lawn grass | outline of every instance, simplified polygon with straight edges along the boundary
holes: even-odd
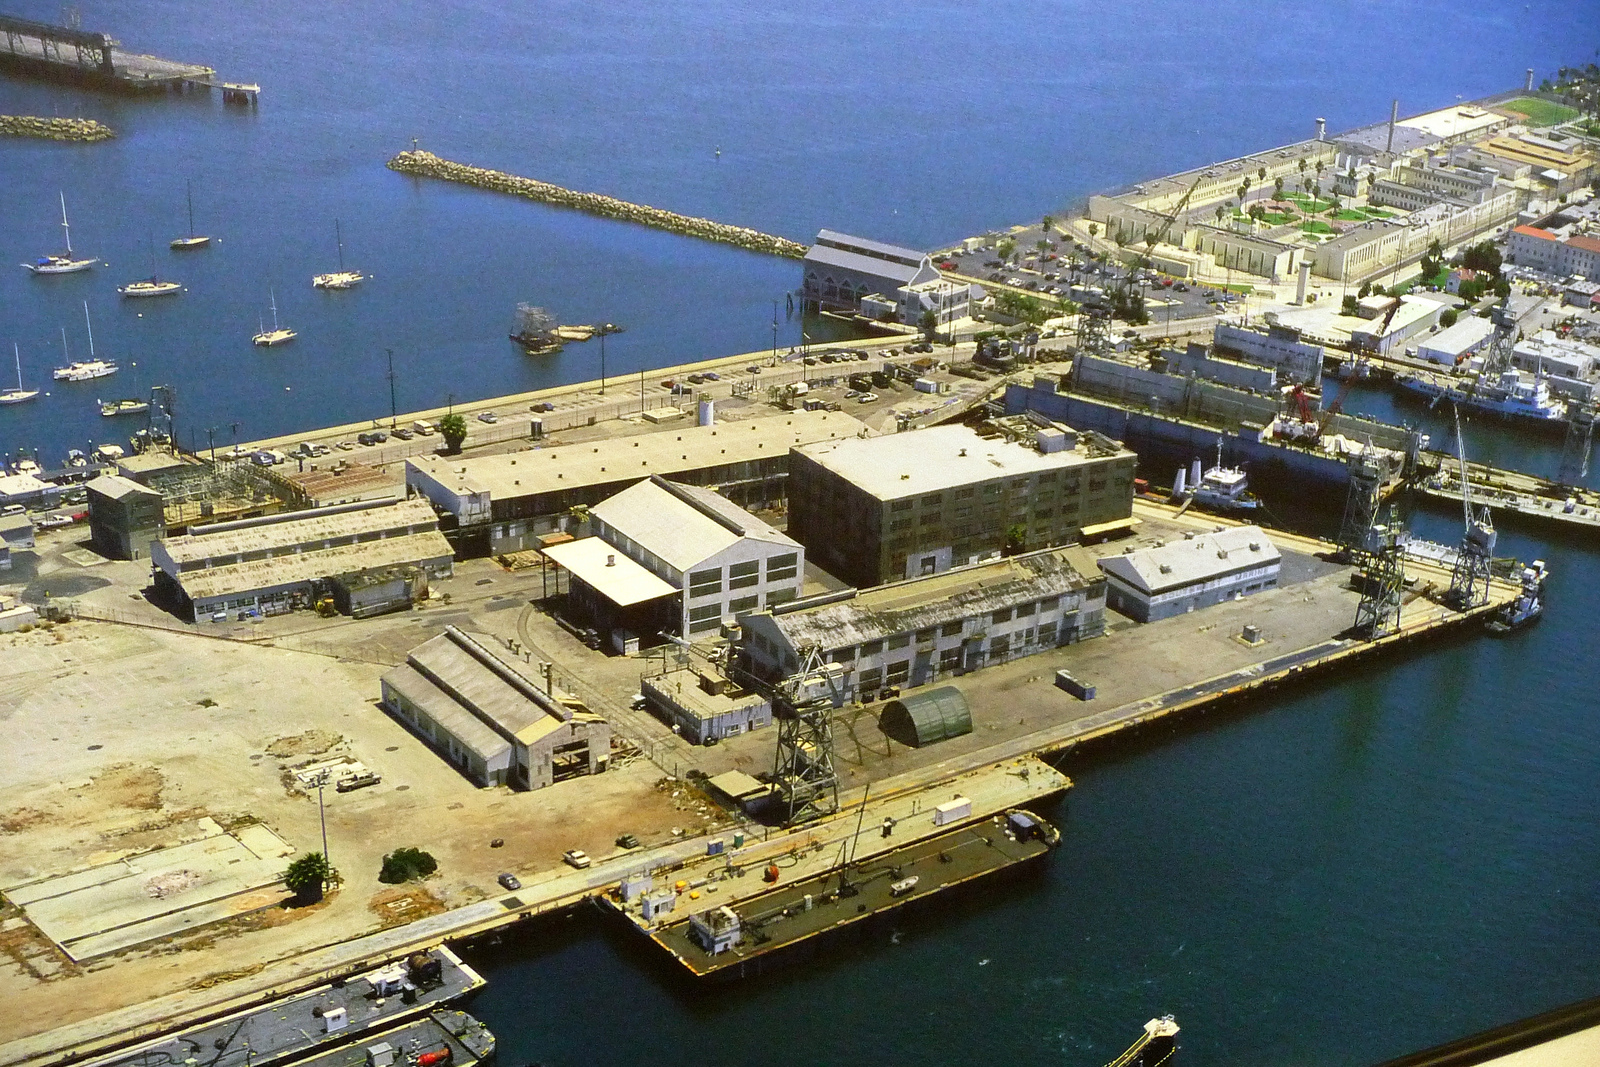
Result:
[[[1523,97],[1501,105],[1502,109],[1526,116],[1531,124],[1537,126],[1548,126],[1568,121],[1580,114],[1577,110],[1567,106],[1536,98]]]
[[[1368,217],[1367,213],[1358,209],[1347,209],[1349,208],[1332,213],[1330,217],[1339,221],[1365,221]]]
[[[1327,223],[1320,220],[1311,220],[1302,222],[1301,227],[1302,232],[1314,234],[1328,234],[1333,232],[1332,227]]]
[[[1385,209],[1368,207],[1365,210],[1369,217],[1383,219],[1394,217],[1394,213]]]
[[[1272,212],[1267,212],[1262,215],[1262,221],[1270,225],[1274,226],[1283,225],[1293,221],[1299,216],[1292,214]]]

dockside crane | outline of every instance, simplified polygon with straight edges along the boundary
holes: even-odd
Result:
[[[1452,574],[1451,584],[1446,596],[1447,604],[1463,612],[1488,602],[1493,554],[1497,537],[1488,506],[1483,506],[1475,509],[1471,500],[1469,475],[1460,424],[1459,407],[1454,409],[1455,434],[1465,529]]]
[[[839,782],[835,767],[832,720],[835,673],[829,673],[834,666],[823,661],[820,646],[813,645],[806,648],[799,671],[776,685],[771,692],[774,718],[779,726],[773,776],[786,825],[795,825],[839,810]]]
[[[1143,239],[1146,251],[1138,256],[1121,279],[1112,299],[1113,307],[1125,310],[1131,309],[1136,276],[1151,266],[1150,254],[1167,236],[1180,215],[1184,214],[1196,189],[1206,179],[1204,174],[1189,186],[1170,213],[1166,213],[1165,221],[1153,231],[1147,231]]]

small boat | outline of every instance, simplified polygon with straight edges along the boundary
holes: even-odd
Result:
[[[186,182],[188,208],[189,230],[188,236],[173,239],[168,246],[174,250],[190,250],[207,246],[212,239],[208,236],[195,234],[192,194],[192,182]]]
[[[1191,496],[1193,505],[1217,511],[1248,511],[1257,509],[1260,505],[1260,500],[1248,491],[1248,476],[1242,469],[1223,466],[1222,458],[1222,444],[1219,439],[1216,465],[1203,473],[1198,483],[1191,488]],[[1194,467],[1199,468],[1199,461],[1195,460]]]
[[[117,372],[119,368],[115,362],[97,359],[94,355],[92,328],[86,300],[84,306],[89,341],[90,359],[86,361],[71,361],[64,328],[61,330],[64,354],[69,360],[67,366],[54,368],[53,379],[80,382],[108,376]]]
[[[17,374],[17,386],[15,390],[8,390],[0,393],[0,404],[10,405],[19,403],[36,398],[39,394],[39,390],[27,390],[23,388],[22,376],[20,366],[20,349],[14,342],[14,355]]]
[[[1544,609],[1543,600],[1544,587],[1548,572],[1544,560],[1535,560],[1531,565],[1523,569],[1521,577],[1522,588],[1516,598],[1506,605],[1485,624],[1486,631],[1495,635],[1504,635],[1536,622],[1542,615]]]
[[[1428,398],[1432,405],[1446,399],[1465,411],[1496,416],[1504,420],[1539,425],[1553,430],[1564,430],[1566,423],[1566,404],[1552,395],[1541,370],[1530,382],[1515,368],[1508,368],[1496,377],[1480,374],[1474,378],[1424,372],[1400,376],[1395,380],[1404,390]]]
[[[313,286],[317,288],[342,290],[352,288],[366,278],[359,270],[345,270],[342,252],[342,235],[337,218],[336,220],[336,242],[338,251],[339,271],[313,276]]]
[[[297,337],[297,331],[279,325],[275,300],[275,291],[270,291],[271,307],[275,326],[269,331],[258,321],[258,332],[253,338],[253,343],[257,346],[270,347],[285,343]]]
[[[122,447],[114,444],[104,444],[97,446],[94,450],[94,455],[97,461],[110,463],[124,457],[126,453]]]
[[[89,460],[82,450],[75,449],[69,449],[66,458],[65,464],[67,467],[78,468],[87,467]]]
[[[99,262],[98,258],[76,259],[70,241],[70,230],[63,193],[61,197],[62,214],[63,218],[62,224],[66,237],[66,250],[62,254],[39,257],[34,263],[21,265],[38,275],[50,275],[72,273],[87,270]]]
[[[150,407],[149,402],[135,398],[126,398],[121,400],[99,402],[101,415],[105,417],[112,417],[135,414],[141,414],[147,412]]]
[[[149,279],[132,282],[117,288],[118,293],[125,297],[148,297],[170,295],[181,293],[183,286],[177,282],[160,280],[154,273]]]
[[[11,465],[12,473],[18,475],[32,475],[36,476],[42,473],[42,468],[35,458],[31,456],[23,456]]]

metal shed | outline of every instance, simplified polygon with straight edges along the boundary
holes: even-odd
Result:
[[[886,735],[907,745],[919,747],[964,735],[972,731],[972,720],[969,706],[963,694],[953,687],[943,686],[891,701],[885,708],[879,723]]]

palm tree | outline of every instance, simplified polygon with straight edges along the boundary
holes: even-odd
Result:
[[[467,425],[465,417],[457,413],[452,412],[441,418],[439,422],[439,432],[444,439],[447,450],[452,453],[459,452],[463,441],[467,435]]]

